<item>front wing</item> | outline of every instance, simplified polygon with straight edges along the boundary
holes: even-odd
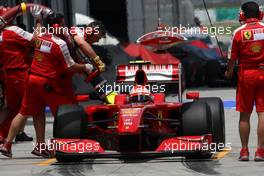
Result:
[[[143,151],[137,152],[123,153],[116,151],[109,151],[102,148],[99,142],[93,140],[85,139],[54,139],[53,143],[55,147],[55,156],[58,157],[62,156],[69,158],[87,159],[96,158],[122,158],[145,157],[161,157],[184,156],[186,157],[194,155],[207,155],[211,153],[210,146],[212,139],[212,135],[208,134],[203,136],[193,136],[175,137],[166,139],[160,143],[159,147],[154,151]]]

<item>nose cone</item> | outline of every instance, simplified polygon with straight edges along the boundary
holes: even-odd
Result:
[[[142,108],[122,108],[124,109],[120,109],[119,113],[118,124],[118,131],[120,134],[123,133],[127,134],[136,133],[138,132],[141,121],[142,113],[143,112]]]

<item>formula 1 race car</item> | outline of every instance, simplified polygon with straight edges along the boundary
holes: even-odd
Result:
[[[121,66],[121,70],[126,69],[126,73],[119,80],[124,82],[133,80],[134,84],[128,94],[120,94],[116,96],[114,105],[98,105],[94,104],[83,107],[79,105],[63,105],[59,107],[57,115],[55,119],[53,135],[54,135],[53,143],[55,146],[55,153],[56,159],[60,162],[72,162],[92,158],[110,158],[114,157],[126,159],[133,157],[159,157],[182,156],[188,158],[209,159],[213,153],[211,146],[223,146],[225,142],[225,122],[223,104],[220,98],[199,98],[199,93],[193,92],[187,93],[186,97],[195,101],[192,101],[183,103],[181,89],[181,64],[175,65],[164,65],[160,68],[178,68],[173,70],[173,81],[177,81],[179,85],[178,91],[179,101],[175,102],[166,102],[164,93],[157,93],[148,91],[146,87],[148,84],[148,80],[156,76],[167,76],[158,70],[159,66],[148,64],[137,63],[132,65]]]

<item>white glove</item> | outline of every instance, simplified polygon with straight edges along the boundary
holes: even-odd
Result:
[[[30,11],[34,18],[39,19],[37,20],[42,20],[48,17],[48,14],[49,16],[52,12],[52,10],[48,8],[43,8],[43,7],[39,5],[36,5],[30,8]]]
[[[85,69],[88,74],[91,73],[94,68],[93,65],[89,64],[85,64]]]

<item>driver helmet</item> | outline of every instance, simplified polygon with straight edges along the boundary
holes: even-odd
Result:
[[[129,99],[131,103],[145,103],[150,102],[154,99],[153,98],[150,92],[146,87],[147,86],[141,85],[137,85],[133,86],[130,92],[130,99]]]
[[[150,102],[154,99],[153,98],[150,91],[148,90],[146,85],[147,83],[147,78],[146,74],[143,70],[139,69],[136,73],[135,76],[135,80],[134,85],[130,91],[130,102],[133,103],[145,103]]]

